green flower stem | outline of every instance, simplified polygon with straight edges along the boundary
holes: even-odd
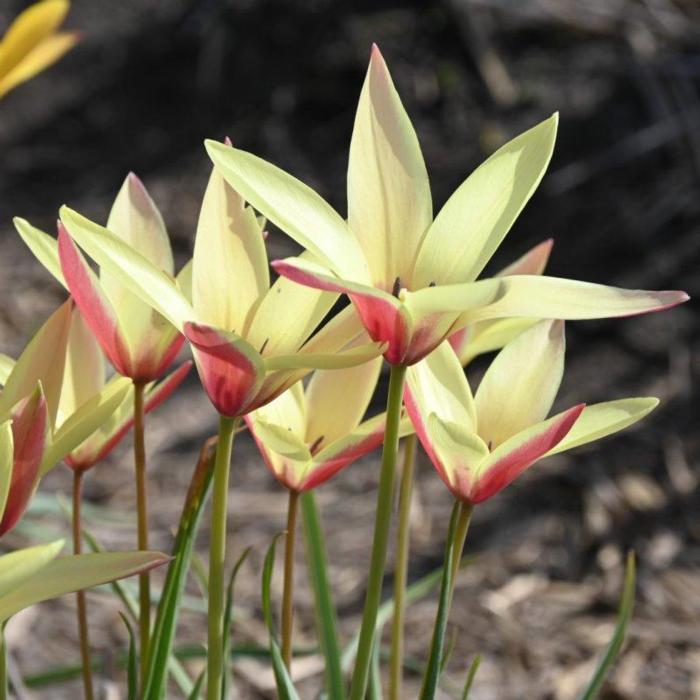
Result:
[[[390,662],[389,695],[390,700],[400,700],[402,696],[401,692],[402,682],[404,640],[403,633],[405,613],[405,594],[409,555],[410,533],[410,511],[413,488],[416,450],[416,437],[413,433],[404,440],[404,460],[399,492],[399,502],[398,525],[394,579],[394,613],[392,621]]]
[[[458,519],[456,525],[453,550],[451,565],[452,567],[450,581],[451,579],[450,602],[453,594],[457,575],[461,562],[464,547],[474,507],[473,504],[462,502],[459,507]]]
[[[224,573],[226,545],[228,483],[233,439],[238,419],[221,416],[214,470],[209,557],[208,643],[207,666],[207,700],[219,700],[222,684],[224,660],[223,655],[223,627],[225,586]]]
[[[281,620],[282,642],[282,658],[287,669],[291,669],[293,625],[294,556],[296,537],[296,529],[299,493],[295,491],[289,490],[287,525],[285,543],[284,572],[283,597]]]
[[[87,617],[87,609],[85,591],[80,590],[76,592],[77,614],[84,694],[85,700],[94,700],[94,694]],[[82,482],[83,472],[79,470],[74,470],[73,475],[72,527],[73,543],[73,553],[79,555],[82,551],[81,513],[82,491]]]
[[[144,421],[144,397],[145,383],[134,381],[134,452],[135,474],[137,505],[137,539],[138,549],[143,551],[148,550],[149,535],[148,520],[146,467]],[[150,576],[148,572],[139,575],[139,628],[140,650],[140,676],[142,687],[146,679],[150,638]]]
[[[388,392],[386,425],[376,509],[374,533],[366,595],[355,666],[351,683],[350,700],[364,700],[367,686],[373,651],[377,614],[381,596],[392,510],[392,502],[398,446],[398,438],[406,367],[401,365],[392,365]]]

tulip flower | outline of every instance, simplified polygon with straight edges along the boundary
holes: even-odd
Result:
[[[146,385],[161,376],[174,359],[185,340],[176,328],[119,282],[114,276],[102,271],[98,278],[74,246],[57,246],[56,240],[17,217],[14,224],[22,238],[38,259],[70,292],[84,319],[117,372],[133,381],[134,448],[138,541],[138,549],[148,549],[148,505],[144,426]],[[139,178],[131,172],[126,178],[112,206],[107,223],[108,228],[116,238],[138,246],[144,257],[172,278],[174,271],[173,256],[167,232],[161,214]],[[140,576],[140,616],[141,670],[145,672],[150,626],[150,587],[148,575]]]
[[[40,478],[94,433],[115,412],[128,393],[129,383],[123,379],[86,395],[84,401],[57,421],[72,311],[72,301],[63,304],[42,326],[14,365],[6,357],[0,365],[0,383],[5,385],[0,395],[0,421],[10,420],[14,446],[12,476],[3,516],[0,522],[0,536],[15,526],[27,506]]]
[[[659,402],[654,398],[629,398],[590,405],[578,404],[547,419],[559,387],[564,369],[564,327],[561,321],[541,321],[519,335],[495,357],[473,397],[458,358],[448,343],[444,343],[424,360],[408,370],[405,404],[420,441],[443,481],[458,499],[472,505],[494,496],[538,460],[606,436],[625,428],[647,415]]]
[[[64,20],[70,8],[69,0],[42,0],[22,12],[10,26],[0,41],[0,98],[22,83],[29,80],[57,61],[78,42],[79,36],[77,32],[58,32],[58,28]]]
[[[204,196],[197,231],[190,278],[182,276],[179,285],[167,271],[159,267],[113,233],[66,207],[62,207],[59,247],[64,273],[71,267],[87,266],[74,240],[110,275],[171,322],[189,341],[202,384],[221,417],[214,476],[210,560],[208,691],[210,700],[219,697],[222,668],[223,575],[228,477],[233,435],[239,418],[275,399],[314,368],[337,369],[356,365],[378,356],[384,348],[377,344],[351,345],[363,331],[351,307],[338,313],[319,333],[312,335],[336,301],[337,294],[310,289],[281,277],[271,286],[261,223],[239,194],[213,171]]]
[[[207,140],[208,153],[225,179],[256,209],[306,249],[310,255],[273,262],[273,267],[282,275],[314,288],[348,295],[372,340],[387,343],[384,356],[394,368],[409,366],[421,360],[447,338],[470,324],[500,318],[544,318],[583,319],[622,316],[666,308],[687,300],[685,293],[633,291],[538,275],[509,275],[498,278],[477,279],[541,181],[553,151],[558,119],[557,113],[504,145],[482,165],[453,194],[434,220],[428,176],[417,138],[378,48],[374,46],[359,102],[350,147],[347,187],[348,221],[307,185],[255,155]],[[384,504],[391,502],[396,458],[396,425],[387,426],[383,474],[380,483],[372,565],[350,700],[363,700],[366,690],[385,559],[390,513]],[[392,369],[391,400],[402,401],[404,371]],[[401,407],[388,408],[387,413],[397,422]]]

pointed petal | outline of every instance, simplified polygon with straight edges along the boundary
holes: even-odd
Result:
[[[564,324],[559,321],[542,321],[520,335],[502,350],[488,368],[477,390],[475,397],[478,420],[477,426],[480,437],[494,449],[512,436],[545,419],[551,408],[563,377],[565,345]]]
[[[361,247],[340,215],[315,192],[305,184],[273,165],[251,154],[208,139],[204,144],[210,157],[228,183],[262,214],[315,256],[335,271],[361,281],[369,282],[368,268]]]
[[[24,242],[37,259],[53,276],[64,288],[69,289],[62,273],[58,251],[58,243],[56,239],[48,234],[33,226],[27,221],[16,216],[13,220],[16,229]]]
[[[246,320],[256,304],[269,288],[269,275],[266,252],[262,233],[252,208],[246,207],[243,199],[223,178],[215,168],[211,175],[204,197],[199,218],[193,258],[193,304],[198,317],[203,321],[242,334],[246,326]]]
[[[68,233],[64,238],[72,238],[103,268],[166,318],[180,331],[185,321],[195,318],[192,307],[169,275],[156,267],[111,232],[64,206],[61,210],[61,219]],[[59,233],[59,247],[62,240]]]
[[[55,433],[50,447],[45,453],[41,466],[41,475],[43,475],[87,439],[107,421],[123,402],[127,395],[131,386],[131,380],[122,376],[118,381],[112,382],[79,406],[65,421]]]
[[[188,303],[192,304],[193,272],[193,263],[191,258],[182,268],[176,276],[176,285]]]
[[[69,300],[60,306],[42,326],[23,351],[6,381],[4,390],[0,395],[0,417],[5,416],[17,402],[31,394],[35,389],[38,381],[42,383],[51,424],[55,424],[62,384],[71,319],[72,302]]]
[[[524,275],[541,275],[543,274],[549,259],[554,241],[551,238],[544,241],[531,249],[518,259],[498,272],[495,276]]]
[[[6,504],[0,523],[0,536],[4,535],[16,525],[26,508],[38,482],[40,465],[50,431],[50,427],[46,401],[40,383],[32,395],[22,401],[16,406],[12,421],[12,427],[14,448],[12,476]]]
[[[327,445],[346,436],[357,428],[366,412],[376,387],[382,364],[382,358],[378,357],[361,365],[342,370],[318,371],[314,372],[307,387],[306,394],[308,406],[308,417],[306,431],[306,441],[319,447]]]
[[[399,300],[379,289],[335,277],[330,271],[313,262],[297,258],[289,258],[284,260],[272,262],[273,268],[282,275],[301,284],[324,290],[348,294],[356,309],[370,337],[375,341],[390,343],[385,357],[390,362],[397,363],[402,362],[410,339],[410,318],[403,310]]]
[[[0,424],[0,521],[2,520],[10,489],[12,475],[14,446],[12,431],[12,421],[7,419],[4,423]]]
[[[493,496],[512,482],[526,469],[546,454],[562,440],[573,426],[584,409],[584,404],[579,404],[544,422],[535,425],[510,438],[493,451],[480,465],[476,483],[472,492],[472,502],[479,503]]]
[[[442,284],[469,282],[475,280],[500,244],[541,181],[552,154],[559,115],[555,115],[520,135],[501,148],[471,174],[450,198],[438,215],[424,238],[416,263],[414,285],[418,287],[426,286],[432,281]]]
[[[158,552],[145,551],[131,552],[109,552],[85,554],[58,558],[49,563],[20,586],[0,599],[0,621],[4,621],[20,610],[36,603],[74,591],[95,586],[114,580],[146,571],[169,561],[170,557]]]
[[[260,420],[268,424],[277,425],[288,431],[299,440],[304,442],[306,430],[307,406],[303,384],[298,381],[288,390],[283,393],[274,400],[250,414],[256,421]]]
[[[658,399],[651,397],[646,398],[633,398],[610,401],[586,406],[580,416],[566,436],[552,449],[548,453],[548,455],[556,454],[605,437],[622,430],[642,419],[658,405]]]
[[[544,276],[524,275],[500,278],[502,284],[500,296],[494,303],[465,312],[462,320],[469,322],[493,318],[522,317],[554,318],[565,320],[577,320],[631,316],[672,307],[688,300],[688,295],[681,291],[659,291],[631,290],[566,279]]]
[[[17,17],[8,29],[0,42],[0,97],[21,81],[13,74],[16,69],[20,77],[25,73],[20,66],[21,62],[39,45],[53,34],[63,21],[70,7],[68,0],[45,0],[31,6]],[[25,80],[30,78],[32,74],[26,74]]]
[[[15,365],[15,360],[7,355],[0,353],[0,387],[4,386],[4,385],[13,369]]]
[[[184,328],[185,335],[193,347],[193,353],[202,384],[213,404],[220,414],[231,417],[239,416],[246,412],[253,397],[264,377],[265,370],[262,358],[247,342],[234,334],[208,325],[188,322]]]
[[[389,71],[375,44],[359,101],[350,148],[348,175],[348,218],[350,228],[359,240],[370,268],[373,282],[389,292],[397,275],[408,283],[422,236],[432,223],[432,202],[427,172],[416,134],[392,81]]]
[[[61,32],[44,39],[27,54],[22,59],[14,68],[0,77],[0,98],[11,90],[34,77],[57,61],[66,53],[76,45],[80,39],[80,34],[76,32]],[[0,72],[4,72],[1,66]]]
[[[67,281],[72,297],[80,310],[85,321],[100,344],[105,354],[118,372],[126,376],[131,375],[132,363],[126,341],[122,334],[114,308],[103,292],[99,280],[87,263],[63,225],[59,225],[58,245],[63,274]]]
[[[0,556],[0,599],[7,594],[20,587],[23,582],[38,572],[59,555],[65,543],[62,539],[50,543],[21,549]]]
[[[295,353],[320,324],[338,299],[338,294],[334,292],[325,292],[315,288],[298,284],[291,279],[279,277],[260,302],[245,334],[250,343],[266,356]]]

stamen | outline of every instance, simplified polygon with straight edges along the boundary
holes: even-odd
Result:
[[[312,443],[310,447],[310,451],[312,455],[316,452],[322,442],[325,436],[321,435]]]
[[[269,341],[269,338],[266,338],[261,347],[259,352],[261,355],[264,351]]]
[[[489,440],[487,446],[490,453],[492,450],[492,440]]]
[[[394,282],[392,290],[392,295],[398,298],[401,290],[401,281],[399,276],[397,276]]]
[[[429,287],[431,288],[436,286],[436,282],[435,281],[431,281],[428,286]]]

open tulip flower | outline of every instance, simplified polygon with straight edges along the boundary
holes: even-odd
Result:
[[[381,358],[377,358],[357,367],[330,371],[316,370],[305,389],[300,381],[272,402],[246,416],[245,420],[267,465],[277,479],[290,490],[300,492],[315,488],[329,479],[342,469],[382,444],[386,419],[386,413],[362,421],[375,388],[381,366]],[[414,432],[407,419],[402,426],[402,436]]]
[[[126,397],[129,387],[128,379],[120,379],[83,396],[84,400],[58,417],[73,304],[68,300],[53,314],[37,333],[17,361],[13,363],[5,356],[0,364],[0,384],[5,385],[0,395],[0,421],[9,421],[13,438],[13,461],[12,474],[0,528],[0,535],[14,527],[27,505],[41,476],[76,449],[110,417]]]
[[[62,207],[59,246],[65,274],[81,256],[72,238],[100,265],[103,272],[113,278],[170,321],[190,342],[202,383],[210,399],[220,414],[229,417],[241,416],[275,398],[313,368],[337,368],[357,365],[377,356],[379,349],[375,342],[342,350],[363,331],[351,309],[342,311],[314,337],[309,339],[336,301],[338,295],[302,287],[282,277],[270,286],[267,256],[261,224],[253,212],[217,172],[213,172],[204,197],[197,231],[190,279],[181,274],[181,285],[172,279],[170,272],[138,252],[142,248],[136,242],[132,245],[66,207]]]
[[[104,390],[108,392],[115,385],[123,385],[123,379],[116,375],[106,381],[105,376],[106,371],[104,354],[86,324],[77,306],[73,311],[67,349],[67,354],[58,414],[58,425],[93,396]],[[119,406],[98,429],[64,458],[64,462],[73,470],[85,471],[104,459],[128,433],[134,423],[133,384],[129,383],[125,397]],[[146,386],[144,407],[145,413],[150,412],[169,397],[189,372],[191,361],[187,361],[158,383],[151,383]]]
[[[101,270],[98,278],[77,249],[67,239],[56,255],[56,240],[17,217],[15,224],[21,236],[39,260],[69,290],[89,327],[117,372],[141,383],[149,382],[160,377],[176,356],[185,340],[180,333],[161,315],[105,270]],[[173,256],[167,232],[161,215],[140,179],[131,172],[125,180],[114,202],[107,223],[107,229],[117,238],[138,248],[142,256],[165,274],[172,278],[174,271]],[[61,264],[55,265],[58,257]]]
[[[448,342],[444,343],[426,358],[408,370],[405,403],[419,439],[442,479],[458,499],[471,504],[479,503],[495,495],[539,459],[601,438],[623,429],[644,417],[658,404],[657,398],[631,398],[589,405],[579,404],[547,419],[560,384],[564,366],[564,324],[560,321],[541,321],[522,333],[502,350],[492,362],[473,397],[459,360]]]
[[[57,32],[58,28],[64,20],[70,8],[69,0],[43,0],[28,8],[16,18],[0,41],[0,98],[22,83],[27,81],[57,61],[76,44],[79,38],[77,32]]]
[[[418,141],[380,52],[375,45],[360,98],[350,149],[348,176],[348,222],[308,186],[269,163],[249,153],[207,140],[208,153],[225,178],[248,202],[310,252],[315,259],[301,257],[272,262],[277,272],[306,285],[349,295],[372,339],[389,344],[384,354],[389,363],[409,365],[419,361],[447,337],[472,322],[496,318],[519,317],[581,319],[621,316],[661,309],[687,300],[685,293],[633,291],[537,275],[509,275],[505,277],[476,280],[540,182],[552,154],[557,126],[556,114],[501,147],[460,186],[433,221],[429,181]]]

